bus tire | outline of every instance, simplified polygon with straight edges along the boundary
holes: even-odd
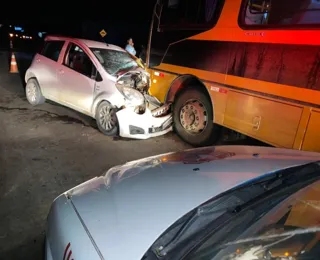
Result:
[[[190,144],[197,147],[206,146],[214,144],[220,137],[221,127],[213,123],[213,111],[211,102],[210,97],[202,91],[194,88],[188,88],[177,96],[175,101],[173,105],[173,126],[175,131],[181,139]]]

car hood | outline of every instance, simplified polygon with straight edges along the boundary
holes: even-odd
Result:
[[[319,160],[320,155],[316,153],[303,152],[290,150],[271,148],[230,146],[226,147],[213,147],[194,149],[183,152],[165,154],[136,161],[112,168],[103,176],[95,178],[65,193],[72,201],[78,214],[94,242],[101,252],[105,259],[140,259],[146,251],[159,236],[172,224],[179,218],[200,204],[217,195],[236,186],[260,177],[265,174],[281,169]]]

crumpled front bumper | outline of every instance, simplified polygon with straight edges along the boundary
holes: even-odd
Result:
[[[148,107],[143,114],[139,114],[135,113],[133,107],[128,107],[120,110],[116,113],[119,125],[119,135],[122,137],[137,139],[147,139],[153,137],[160,136],[172,131],[173,118],[171,113],[167,115],[159,117],[153,116],[151,111]]]

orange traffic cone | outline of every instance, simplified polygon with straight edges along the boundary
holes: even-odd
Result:
[[[11,56],[10,69],[10,73],[18,73],[18,69],[17,64],[14,53],[13,52]]]

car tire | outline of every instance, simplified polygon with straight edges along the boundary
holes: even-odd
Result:
[[[119,130],[119,126],[116,114],[116,110],[114,106],[112,106],[109,102],[105,101],[102,101],[98,106],[96,110],[96,114],[95,116],[98,128],[104,135],[109,136],[113,136],[118,135]]]
[[[210,98],[204,91],[198,90],[194,87],[188,87],[179,94],[173,104],[173,125],[175,131],[181,139],[193,146],[198,147],[211,145],[215,143],[220,138],[221,132],[221,127],[213,123],[213,111],[211,102]],[[189,122],[193,122],[192,124]]]
[[[45,102],[45,98],[42,94],[41,89],[37,80],[33,78],[31,79],[29,79],[26,85],[25,91],[28,102],[33,106],[39,105],[44,103]]]

